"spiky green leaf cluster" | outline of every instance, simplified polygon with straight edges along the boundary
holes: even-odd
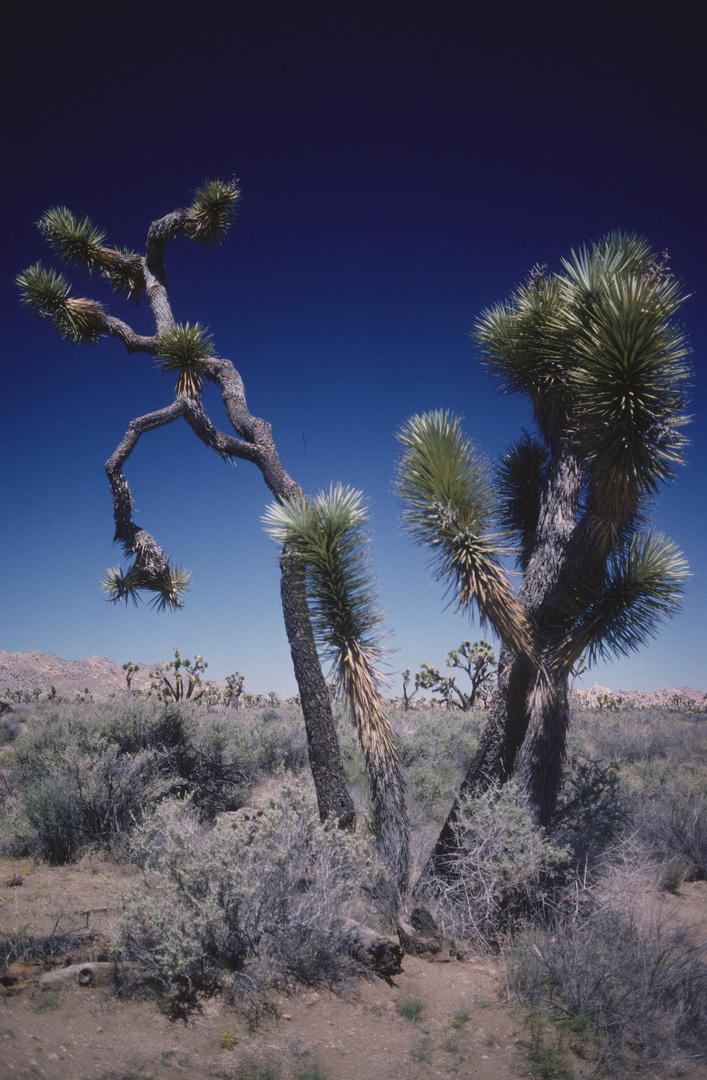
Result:
[[[105,330],[104,313],[102,305],[86,298],[70,296],[70,286],[65,276],[51,268],[46,270],[39,261],[17,276],[16,282],[21,292],[21,302],[40,317],[51,321],[59,334],[68,341],[79,344],[95,343]]]
[[[460,609],[466,610],[476,603],[482,625],[489,619],[503,639],[526,652],[532,650],[530,626],[523,611],[514,596],[501,565],[501,557],[505,554],[499,534],[491,530],[496,503],[485,462],[462,432],[460,419],[441,410],[413,417],[397,435],[404,449],[398,465],[396,489],[405,502],[404,519],[413,538],[430,550],[432,567],[438,580],[447,585]]]
[[[586,652],[590,663],[600,656],[625,655],[640,648],[654,635],[659,624],[673,616],[680,607],[686,583],[690,576],[686,561],[673,542],[660,533],[649,532],[635,535],[613,552],[600,577],[589,575],[578,580],[568,601],[568,610],[574,620],[562,644],[562,650],[574,657]]]
[[[197,396],[202,388],[202,376],[208,372],[208,366],[203,362],[213,354],[213,341],[206,328],[199,323],[192,324],[188,323],[171,326],[159,335],[159,351],[155,360],[164,373],[178,373],[176,393]]]
[[[375,581],[369,565],[364,528],[368,518],[361,493],[337,483],[312,500],[296,498],[269,507],[263,519],[269,535],[279,544],[287,545],[305,559],[307,566],[308,596],[318,643],[333,660],[356,640],[373,656],[380,656],[380,624],[384,616],[378,605]]]
[[[140,257],[127,249],[117,249],[106,246],[104,233],[93,225],[88,216],[80,221],[67,207],[55,207],[46,212],[39,221],[38,227],[62,261],[69,266],[77,266],[89,275],[97,271],[108,280],[117,293],[137,298],[144,285],[143,273]]]
[[[223,239],[235,214],[240,195],[240,191],[235,180],[229,183],[219,180],[211,180],[203,183],[194,193],[193,201],[189,209],[190,217],[187,230],[190,237],[202,245],[209,245]]]
[[[521,568],[526,569],[531,554],[540,510],[540,495],[546,472],[549,456],[547,448],[541,440],[524,432],[521,438],[510,445],[498,467],[496,475],[497,487],[496,493],[499,504],[499,521],[517,541],[519,546],[519,561]]]
[[[589,249],[583,248],[563,262],[564,272],[553,276],[539,271],[506,302],[482,313],[474,332],[485,362],[505,391],[519,392],[531,400],[539,432],[550,447],[559,439],[571,438],[590,469],[589,497],[598,512],[610,521],[637,510],[642,499],[654,493],[659,482],[671,478],[674,466],[682,460],[688,368],[686,343],[675,316],[685,297],[678,283],[656,259],[646,242],[637,236],[612,233]]]
[[[66,207],[60,206],[48,210],[38,222],[38,226],[52,248],[66,265],[79,267],[89,273],[98,270],[103,270],[105,266],[105,233],[95,227],[87,216],[81,221]]]
[[[132,601],[135,606],[140,602],[142,590],[156,593],[151,603],[158,611],[173,610],[183,607],[183,597],[191,585],[191,573],[184,568],[170,565],[165,573],[160,575],[158,579],[142,573],[139,567],[132,566],[125,574],[120,566],[107,569],[101,583],[101,587],[109,601],[115,603]]]

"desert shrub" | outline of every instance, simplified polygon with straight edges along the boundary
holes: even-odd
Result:
[[[433,907],[436,921],[445,934],[472,941],[482,948],[498,948],[508,935],[518,930],[529,920],[549,918],[555,894],[569,875],[570,851],[549,839],[544,831],[534,826],[515,780],[510,780],[500,789],[493,788],[475,797],[462,799],[455,831],[456,845],[450,860],[448,874],[427,878],[421,894]]]
[[[554,843],[571,848],[574,865],[586,867],[597,859],[615,842],[627,825],[629,818],[629,800],[621,779],[619,766],[615,763],[607,763],[573,754],[567,759],[563,783],[558,798],[550,835]]]
[[[644,1059],[689,1057],[693,1061],[707,1061],[707,967],[703,949],[693,946],[684,930],[668,929],[657,920],[638,920],[627,905],[622,909],[591,901],[579,907],[574,915],[557,920],[545,930],[536,929],[509,955],[509,985],[524,1003],[568,1020],[581,1021],[594,1033],[600,1065],[611,1072],[624,1073],[629,1060]]]
[[[21,732],[22,726],[18,717],[10,711],[0,711],[0,745],[13,742]]]
[[[125,853],[128,837],[137,823],[165,797],[189,798],[194,809],[205,819],[212,819],[220,810],[240,806],[251,790],[253,778],[231,755],[236,749],[224,725],[209,718],[201,725],[192,706],[133,700],[118,705],[77,707],[65,714],[54,709],[47,715],[28,717],[27,730],[16,739],[5,773],[4,845],[16,853],[32,853],[58,864],[77,858],[87,847],[102,847],[119,856]]]
[[[30,782],[19,795],[19,827],[14,836],[14,850],[35,854],[53,864],[61,864],[76,859],[89,847],[104,847],[117,856],[124,855],[128,836],[137,821],[168,794],[172,786],[171,779],[163,777],[155,767],[154,755],[147,751],[132,755],[119,755],[114,747],[108,746],[93,754],[86,751],[68,754],[53,776]],[[23,820],[27,826],[26,832],[22,827]]]
[[[585,755],[609,761],[643,764],[669,760],[674,763],[688,763],[707,751],[707,721],[704,713],[677,713],[664,708],[655,707],[646,709],[636,709],[598,714],[574,709],[572,743],[579,746]]]
[[[683,774],[680,780],[673,778],[667,783],[646,792],[636,800],[635,811],[636,833],[645,845],[650,856],[656,861],[663,863],[677,858],[683,860],[691,878],[707,878],[707,795],[704,790],[704,776],[694,777],[692,786]]]
[[[482,715],[477,712],[462,713],[458,710],[417,710],[405,714],[402,723],[399,715],[397,725],[399,754],[406,777],[412,820],[439,814],[441,808],[447,808],[451,805],[477,745]]]
[[[340,986],[357,967],[349,949],[343,916],[352,912],[363,887],[373,889],[381,874],[362,839],[320,825],[311,786],[302,781],[285,785],[256,821],[218,821],[212,829],[205,829],[193,814],[172,802],[163,804],[135,834],[132,849],[144,868],[145,879],[129,896],[121,933],[125,952],[146,966],[155,985],[169,998],[174,1014],[182,1014],[197,1005],[200,995],[217,993],[253,1020],[266,1005],[268,989],[286,989],[294,984]]]

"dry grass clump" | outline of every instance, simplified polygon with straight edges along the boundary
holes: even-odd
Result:
[[[529,931],[509,955],[509,985],[524,1003],[547,1012],[550,1016],[585,1027],[592,1033],[598,1065],[609,1073],[622,1074],[632,1063],[659,1059],[674,1064],[707,1060],[707,959],[704,946],[696,946],[685,929],[669,928],[657,917],[639,919],[629,900],[620,906],[590,899],[568,916],[556,918],[550,927]]]

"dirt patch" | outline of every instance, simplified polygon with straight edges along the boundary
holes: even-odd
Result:
[[[238,1078],[247,1062],[259,1062],[262,1077],[267,1064],[279,1064],[279,1078],[327,1076],[330,1080],[415,1080],[434,1077],[472,1077],[476,1080],[518,1080],[529,1075],[522,1047],[528,1037],[524,1012],[507,1001],[502,962],[479,955],[464,962],[430,963],[416,957],[404,957],[404,971],[391,982],[364,981],[347,993],[306,992],[276,1001],[279,1016],[251,1033],[233,1012],[211,1001],[188,1024],[171,1022],[160,1010],[158,1001],[117,1001],[111,989],[70,983],[42,991],[36,987],[0,996],[0,1079],[43,1078],[50,1080],[150,1080],[186,1074],[193,1080]],[[48,868],[27,860],[0,860],[0,940],[5,942],[85,929],[109,938],[121,913],[121,892],[134,883],[135,872],[95,858],[73,867]],[[705,915],[707,885],[692,882],[669,900],[676,918],[695,924]],[[576,1080],[591,1073],[591,1062],[571,1057]]]
[[[277,1001],[279,1016],[253,1033],[231,1012],[214,1002],[205,1002],[203,1014],[186,1024],[170,1022],[154,1001],[119,1001],[106,989],[68,984],[49,990],[32,989],[0,999],[0,1078],[45,1077],[51,1080],[102,1080],[129,1077],[133,1080],[164,1077],[168,1067],[198,1080],[209,1077],[235,1077],[246,1059],[280,1063],[282,1080],[319,1066],[331,1080],[406,1080],[431,1076],[473,1076],[483,1080],[514,1080],[524,1075],[518,1042],[523,1035],[521,1014],[504,1002],[501,964],[483,958],[432,964],[415,957],[405,957],[404,970],[390,985],[380,980],[362,982],[349,993],[307,992]],[[96,859],[75,867],[46,868],[27,860],[0,860],[0,926],[3,941],[83,929],[110,936],[120,913],[120,892],[134,882],[134,873]]]

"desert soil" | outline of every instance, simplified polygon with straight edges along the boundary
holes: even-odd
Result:
[[[58,1080],[143,1080],[186,1075],[192,1080],[235,1077],[243,1058],[281,1062],[281,1080],[318,1064],[331,1080],[415,1080],[430,1077],[473,1077],[482,1080],[516,1080],[524,1075],[520,1044],[525,1036],[522,1011],[506,1003],[501,964],[484,956],[464,962],[429,963],[415,957],[404,958],[404,971],[389,985],[383,981],[363,981],[349,993],[306,992],[277,1001],[279,1017],[253,1033],[232,1013],[212,1001],[188,1024],[170,1022],[151,1002],[117,1001],[108,988],[64,984],[59,991],[32,987],[0,997],[0,1077]],[[0,929],[2,935],[43,937],[59,930],[86,927],[109,936],[119,914],[121,892],[133,882],[129,870],[98,861],[72,867],[48,868],[27,860],[0,860]],[[400,1017],[395,1002],[408,994],[425,1000],[425,1010],[417,1024]],[[239,1037],[230,1050],[220,1045],[223,1033]],[[472,1019],[455,1027],[453,1018],[466,1010]],[[577,1076],[590,1070],[580,1061]]]
[[[193,1080],[236,1077],[245,1059],[259,1063],[280,1062],[280,1080],[288,1080],[318,1066],[330,1080],[424,1080],[435,1077],[473,1078],[477,1080],[518,1080],[529,1075],[523,1055],[525,1011],[507,1000],[501,960],[480,956],[463,962],[431,963],[412,956],[403,959],[404,971],[391,982],[363,981],[346,994],[307,991],[277,1001],[279,1016],[252,1033],[235,1015],[214,1002],[205,1002],[203,1013],[187,1023],[172,1023],[151,1001],[117,1001],[109,988],[66,983],[59,989],[39,990],[35,982],[18,993],[4,991],[0,997],[0,1080],[46,1078],[50,1080],[154,1080],[188,1075]],[[0,936],[40,938],[59,931],[86,927],[110,938],[121,909],[121,893],[135,881],[130,869],[94,859],[72,867],[48,868],[27,859],[0,859]],[[704,882],[683,885],[675,916],[692,924],[705,918],[707,895]],[[396,1001],[412,995],[425,1001],[424,1013],[416,1023],[399,1016]],[[592,1073],[592,1062],[573,1056],[572,1069],[577,1080]],[[229,1048],[221,1045],[223,1034],[238,1037]],[[471,1019],[454,1025],[455,1015],[467,1012]],[[668,1074],[650,1071],[652,1078]]]

